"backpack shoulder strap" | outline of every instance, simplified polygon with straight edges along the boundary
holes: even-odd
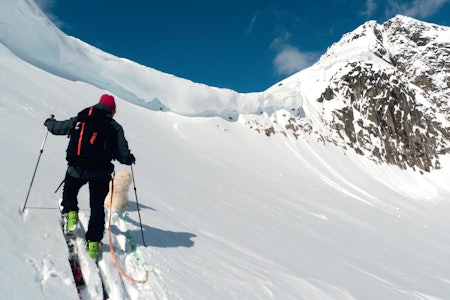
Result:
[[[91,106],[84,109],[78,113],[77,117],[77,121],[80,122],[87,121],[91,121],[101,123],[108,122],[112,119],[105,110],[101,109],[98,108],[94,106]]]

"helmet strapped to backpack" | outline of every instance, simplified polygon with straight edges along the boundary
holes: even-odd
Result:
[[[78,113],[76,121],[70,134],[70,138],[67,150],[66,157],[69,165],[78,167],[89,168],[102,167],[109,163],[109,161],[106,154],[109,123],[112,120],[107,111],[101,109],[94,106],[91,106]]]

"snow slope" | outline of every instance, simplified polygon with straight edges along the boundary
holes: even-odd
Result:
[[[49,21],[32,0],[4,0],[0,8],[0,13],[2,17],[0,21],[0,41],[24,60],[67,79],[88,82],[102,89],[106,89],[117,95],[137,104],[155,110],[169,110],[180,114],[192,116],[220,116],[229,120],[235,120],[238,113],[256,113],[286,106],[287,100],[268,93],[258,93],[240,94],[232,90],[210,87],[173,76],[122,58],[115,57],[72,37],[68,37]],[[302,99],[294,93],[290,95],[284,95],[294,108],[300,106]]]
[[[82,108],[95,102],[104,91],[117,95],[117,121],[122,124],[131,148],[137,159],[134,170],[146,245],[142,246],[134,193],[130,193],[131,206],[125,217],[126,229],[118,215],[114,215],[114,245],[123,268],[137,278],[143,274],[136,262],[124,232],[129,233],[138,246],[137,253],[153,271],[148,274],[149,282],[142,285],[129,283],[118,275],[112,262],[106,235],[100,267],[110,272],[106,276],[110,299],[447,299],[450,294],[450,245],[448,218],[450,213],[449,158],[442,158],[443,169],[426,175],[375,164],[351,153],[345,153],[331,145],[326,146],[306,136],[296,139],[279,135],[268,137],[248,128],[247,121],[265,118],[253,113],[256,100],[272,94],[272,104],[265,107],[267,113],[286,114],[304,103],[312,103],[318,83],[310,86],[298,78],[308,78],[306,73],[299,74],[265,92],[245,95],[192,83],[106,54],[59,32],[29,0],[4,0],[0,6],[0,150],[3,159],[0,171],[0,224],[2,231],[0,262],[0,299],[78,299],[67,261],[67,250],[58,224],[60,191],[54,193],[65,173],[64,151],[67,143],[66,137],[48,136],[25,213],[21,211],[45,132],[42,122],[53,112],[58,120],[70,117]],[[39,38],[23,44],[17,28],[25,28],[24,19],[36,21],[25,33]],[[137,102],[152,97],[159,99],[169,111],[160,111]],[[80,194],[81,215],[84,220],[89,216],[86,188]],[[49,54],[47,62],[37,60],[56,46],[74,43],[55,55]],[[84,299],[102,299],[101,291],[93,287]],[[233,123],[227,120],[229,111],[240,112]],[[315,118],[313,107],[304,108],[308,117]],[[103,78],[96,70],[112,76]],[[214,113],[204,113],[212,105]],[[40,43],[48,38],[54,41]]]

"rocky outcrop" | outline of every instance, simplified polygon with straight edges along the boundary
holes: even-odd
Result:
[[[295,116],[287,118],[283,132],[291,132],[297,139],[303,128],[308,128],[308,134],[316,135],[318,140],[335,144],[346,149],[352,149],[358,153],[378,162],[396,165],[402,168],[412,168],[427,171],[440,168],[439,156],[450,152],[450,28],[427,23],[403,16],[398,16],[381,25],[373,21],[367,22],[354,31],[343,36],[342,40],[332,45],[316,65],[327,70],[334,70],[317,100],[322,110],[320,129],[315,129],[316,124],[309,123],[307,116]],[[347,49],[361,49],[350,55]],[[338,62],[341,68],[332,68],[334,62]],[[269,135],[277,132],[277,130],[264,131]]]
[[[450,139],[447,122],[439,122],[438,115],[450,120],[449,110],[450,94],[450,41],[442,39],[440,33],[449,30],[449,28],[426,23],[398,15],[381,26],[374,23],[368,23],[364,34],[373,34],[375,40],[371,49],[374,54],[389,63],[383,68],[374,67],[370,62],[354,61],[345,67],[346,72],[337,72],[319,98],[318,102],[329,101],[342,101],[346,105],[334,111],[332,120],[326,120],[331,128],[338,131],[349,146],[359,153],[369,153],[369,157],[375,158],[379,161],[397,165],[402,168],[415,167],[427,171],[440,167],[439,155],[450,152],[449,143]]]
[[[416,100],[418,96],[416,90],[411,87],[409,82],[400,71],[394,69],[386,70],[377,70],[369,63],[354,62],[345,67],[350,70],[345,76],[332,79],[329,86],[317,101],[323,102],[340,100],[345,103],[344,107],[332,111],[332,119],[323,121],[331,128],[338,132],[347,145],[358,153],[363,154],[378,161],[397,165],[402,168],[413,167],[428,171],[434,168],[439,168],[439,155],[449,152],[448,142],[449,138],[447,129],[443,127],[425,107]]]

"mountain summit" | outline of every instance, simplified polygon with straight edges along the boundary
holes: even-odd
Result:
[[[371,20],[342,37],[340,41],[332,45],[315,65],[287,79],[285,83],[310,88],[315,86],[316,91],[308,96],[297,118],[289,118],[277,130],[292,132],[297,136],[299,130],[315,135],[318,139],[338,145],[346,149],[351,148],[358,153],[378,162],[397,165],[402,168],[416,168],[427,171],[440,168],[439,155],[449,153],[449,138],[450,62],[450,28],[422,22],[408,17],[398,15],[381,25]],[[271,89],[283,86],[284,81]],[[278,131],[272,127],[273,132]]]

